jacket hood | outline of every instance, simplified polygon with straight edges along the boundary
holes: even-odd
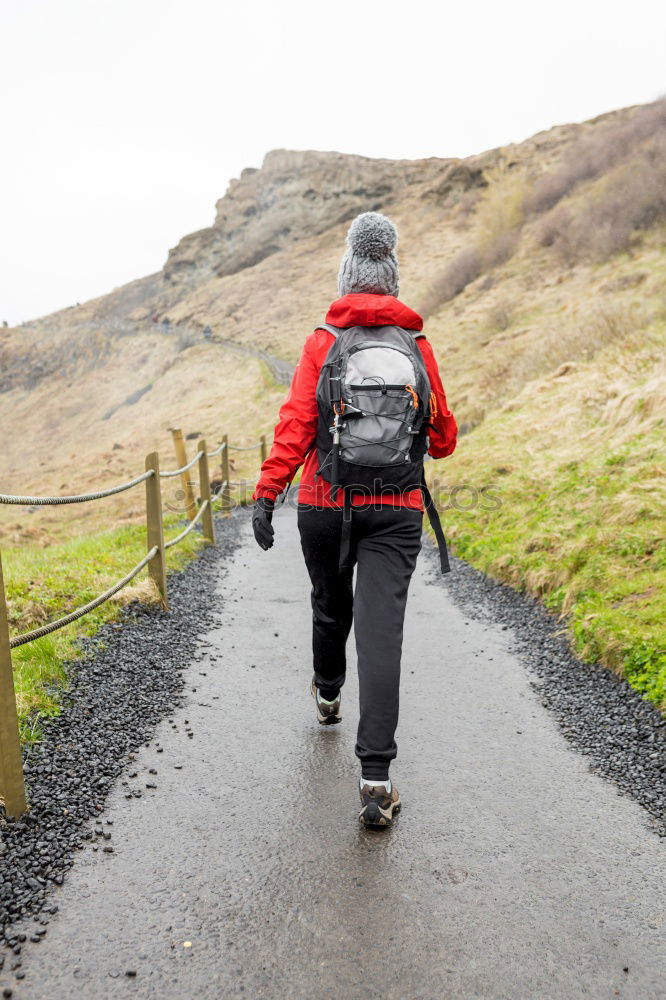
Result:
[[[332,303],[326,315],[325,322],[337,327],[394,325],[407,329],[420,331],[423,327],[423,321],[420,315],[393,296],[363,293],[350,293]]]

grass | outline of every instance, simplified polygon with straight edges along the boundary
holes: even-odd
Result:
[[[128,525],[110,530],[85,535],[45,548],[29,546],[3,550],[3,565],[11,636],[17,635],[62,616],[91,600],[118,580],[145,555],[145,526]],[[157,594],[145,569],[134,581],[112,599],[70,625],[47,636],[14,649],[12,655],[20,732],[23,743],[39,740],[41,719],[58,715],[68,680],[67,664],[80,656],[79,639],[95,634],[102,624],[114,620],[123,606],[136,599],[152,603],[157,601]],[[201,546],[201,536],[196,529],[178,545],[167,552],[167,567],[172,571],[180,568],[192,559]],[[166,537],[175,535],[183,523],[179,515],[167,515],[164,520]]]
[[[664,452],[666,375],[637,357],[634,371],[618,386],[612,346],[605,362],[580,364],[571,374],[531,383],[514,403],[490,415],[464,439],[460,452],[438,476],[446,476],[447,494],[438,489],[446,526],[456,553],[486,573],[536,597],[561,619],[579,656],[586,662],[600,662],[618,673],[655,705],[666,711],[666,501],[664,497]],[[458,504],[450,504],[451,487],[465,483],[472,485]],[[480,491],[485,488],[500,501],[493,503]]]

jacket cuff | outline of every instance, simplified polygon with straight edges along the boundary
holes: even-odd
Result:
[[[252,496],[252,500],[255,501],[261,498],[265,498],[270,500],[275,501],[280,491],[272,487],[257,486]]]

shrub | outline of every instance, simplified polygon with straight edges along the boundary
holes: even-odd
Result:
[[[425,317],[433,314],[439,306],[450,300],[460,293],[467,285],[481,274],[483,267],[481,255],[475,248],[469,247],[461,250],[438,279],[432,283],[420,310]]]
[[[483,268],[491,268],[503,263],[510,259],[514,254],[520,239],[520,229],[509,229],[508,231],[497,233],[493,241],[485,245],[482,252],[482,258]]]
[[[577,253],[572,243],[572,237],[574,225],[574,214],[567,206],[558,205],[544,216],[536,232],[536,238],[540,245],[546,247],[552,247],[563,262],[570,266],[574,264],[577,258]]]
[[[522,169],[508,166],[504,162],[487,174],[489,184],[481,198],[477,216],[478,247],[481,255],[484,269],[490,269],[506,261],[512,257],[518,245],[523,221],[523,209],[525,198],[525,176]]]
[[[522,225],[524,212],[525,192],[525,175],[521,169],[501,163],[497,167],[486,172],[488,184],[481,197],[477,214],[477,229],[480,248],[484,251],[494,247],[509,235],[518,231]]]
[[[559,205],[546,214],[539,224],[536,233],[536,237],[539,244],[544,247],[549,247],[555,245],[569,229],[571,225],[573,216],[570,210],[565,206]]]
[[[574,144],[561,165],[538,180],[524,202],[525,212],[534,214],[548,211],[582,182],[600,176],[620,163],[633,153],[644,142],[656,136],[666,134],[666,97],[641,109],[625,121],[579,140]]]
[[[478,205],[480,195],[478,189],[471,189],[463,193],[458,200],[455,210],[455,228],[459,230],[468,229],[470,216],[474,213]]]
[[[484,324],[486,330],[491,331],[503,331],[509,328],[514,319],[515,311],[513,304],[504,299],[500,299],[487,312]]]
[[[649,156],[642,162],[630,164],[612,177],[600,197],[591,202],[579,218],[574,229],[575,245],[580,256],[586,256],[598,261],[605,260],[614,253],[629,249],[637,232],[651,227],[666,219],[666,141],[654,144]]]
[[[568,265],[582,258],[600,262],[616,253],[629,250],[638,232],[666,220],[666,137],[658,137],[643,148],[641,157],[615,169],[595,196],[589,199],[575,216],[566,206],[558,205],[545,216],[537,230],[537,240],[543,246],[552,246]]]
[[[523,218],[524,188],[525,180],[522,172],[501,164],[486,173],[488,185],[479,199],[476,221],[477,235],[477,246],[462,249],[437,280],[431,285],[420,311],[425,315],[431,315],[443,304],[459,294],[486,269],[490,269],[508,260],[514,253],[519,241]]]
[[[192,330],[185,328],[186,329],[179,330],[176,339],[176,348],[179,353],[195,345],[199,342],[199,338],[198,333]]]

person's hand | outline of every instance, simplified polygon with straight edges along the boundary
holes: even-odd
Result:
[[[273,545],[274,539],[274,530],[271,523],[274,507],[275,505],[273,500],[266,498],[258,498],[255,504],[252,519],[252,525],[256,541],[263,550],[267,550]]]

